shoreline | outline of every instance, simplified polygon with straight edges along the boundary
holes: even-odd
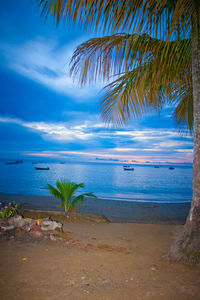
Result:
[[[85,203],[79,206],[78,212],[83,213],[97,214],[102,216],[106,218],[109,222],[114,223],[134,223],[157,224],[170,224],[168,225],[184,224],[188,215],[190,207],[190,203],[188,202],[173,203],[149,202],[136,202],[107,199],[93,198],[86,198]],[[0,202],[8,203],[14,201],[19,204],[21,204],[21,208],[27,210],[56,211],[62,211],[62,208],[58,208],[57,205],[61,203],[52,196],[24,195],[5,194],[0,194]]]

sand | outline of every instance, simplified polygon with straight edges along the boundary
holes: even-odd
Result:
[[[184,224],[190,208],[190,202],[167,203],[159,202],[123,201],[107,199],[91,198],[86,198],[85,203],[80,205],[79,211],[83,213],[96,213],[103,216],[111,222],[118,223],[123,223],[132,222],[152,224]],[[5,194],[0,194],[0,202],[9,202],[16,201],[16,203],[20,203],[23,208],[28,209],[37,209],[42,210],[57,211],[62,210],[57,207],[60,202],[56,199],[50,196],[21,195]]]
[[[182,228],[182,225],[106,223],[105,220],[87,215],[80,214],[76,217],[68,218],[64,225],[64,231],[70,238],[66,241],[60,240],[54,241],[35,238],[25,238],[24,236],[0,238],[0,299],[47,300],[77,300],[81,299],[122,300],[139,300],[143,299],[154,300],[200,300],[200,271],[198,267],[172,263],[168,259],[166,255],[171,244]]]

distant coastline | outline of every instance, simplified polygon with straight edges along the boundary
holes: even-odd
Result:
[[[90,160],[86,161],[82,160],[76,160],[76,161],[68,159],[60,159],[44,158],[40,159],[37,157],[32,156],[34,157],[32,158],[23,157],[5,158],[0,158],[0,162],[4,163],[8,161],[22,161],[31,163],[44,164],[58,163],[63,164],[75,164],[73,163],[82,164],[105,164],[118,165],[129,164],[137,166],[148,166],[152,167],[157,166],[164,167],[168,167],[171,165],[179,167],[183,166],[184,167],[193,167],[193,162],[151,162],[141,163],[134,161],[131,162],[126,160],[122,161],[96,158],[95,160]]]

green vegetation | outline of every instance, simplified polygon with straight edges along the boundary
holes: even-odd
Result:
[[[0,203],[0,218],[4,218],[6,219],[16,214],[17,213],[18,205],[14,202],[12,203],[10,203],[6,205],[2,205],[4,204]]]
[[[51,195],[52,195],[56,198],[61,201],[61,205],[64,209],[66,213],[70,212],[71,210],[75,209],[80,202],[83,203],[85,199],[85,196],[93,197],[97,197],[94,194],[90,193],[84,193],[77,196],[75,196],[76,191],[80,188],[84,188],[84,183],[77,184],[73,183],[72,183],[68,180],[58,180],[56,183],[57,188],[53,187],[52,185],[48,184],[48,188]]]

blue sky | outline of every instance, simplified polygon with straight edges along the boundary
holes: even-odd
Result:
[[[139,119],[130,121],[122,128],[109,127],[102,122],[99,112],[103,83],[82,87],[69,76],[69,61],[75,48],[82,42],[95,35],[88,31],[79,24],[75,26],[70,24],[61,24],[57,29],[52,18],[45,22],[41,19],[39,10],[31,6],[31,1],[24,0],[18,1],[11,0],[1,3],[0,16],[0,61],[1,65],[0,74],[1,78],[0,91],[0,158],[27,158],[31,159],[40,158],[50,158],[62,160],[66,159],[72,161],[122,162],[126,161],[136,163],[158,163],[175,162],[179,163],[192,162],[193,156],[193,142],[190,135],[180,135],[172,117],[173,110],[169,107],[164,109],[159,116],[151,112]]]

